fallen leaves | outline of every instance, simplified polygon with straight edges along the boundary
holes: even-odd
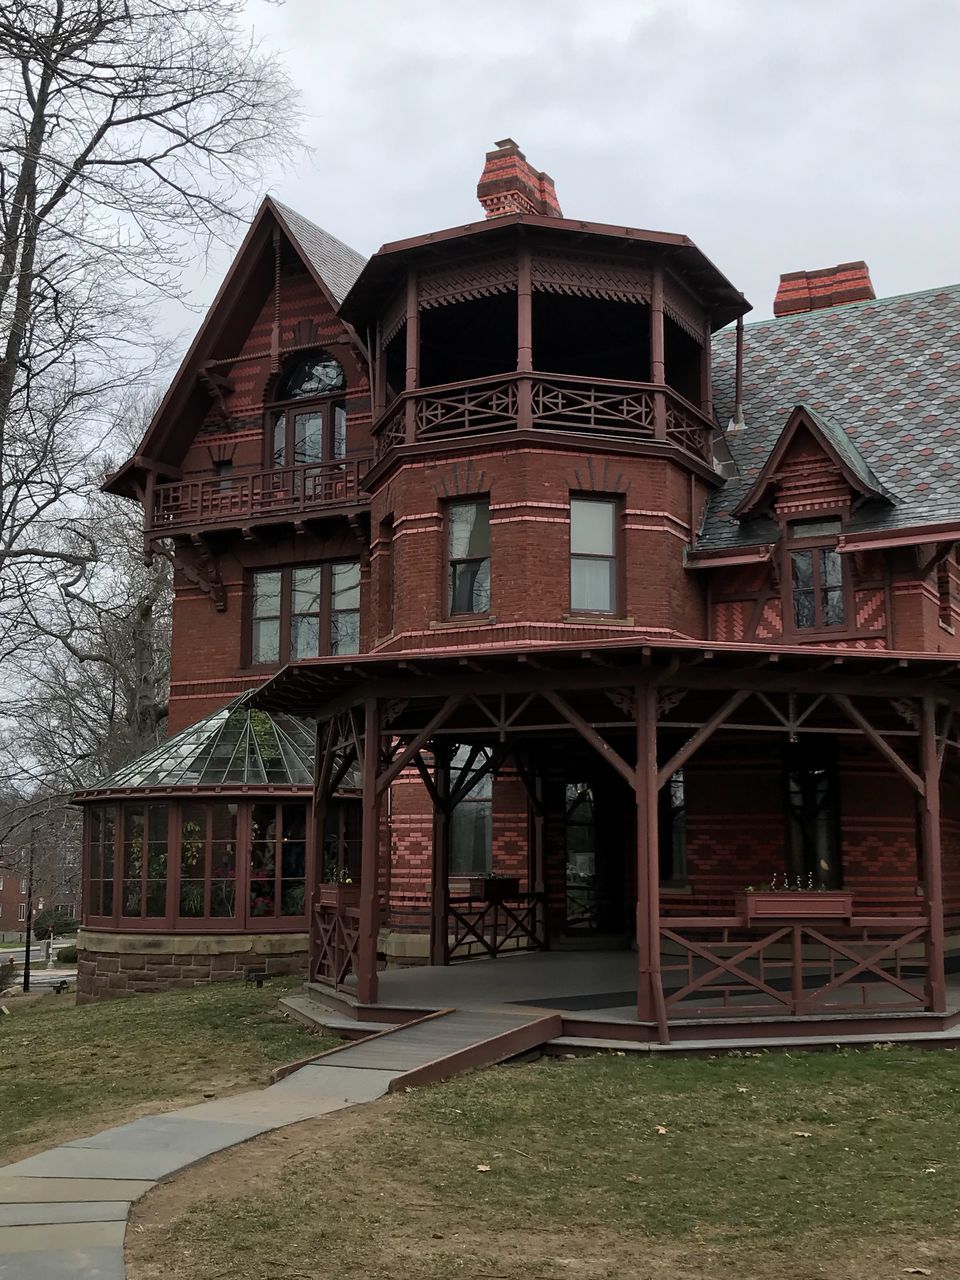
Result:
[[[658,1124],[656,1127],[656,1131],[658,1135],[665,1135],[668,1133],[668,1129],[666,1126]]]

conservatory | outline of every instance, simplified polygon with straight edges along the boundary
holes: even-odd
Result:
[[[83,928],[79,940],[79,999],[232,978],[249,970],[277,973],[305,971],[313,866],[312,798],[315,739],[314,721],[252,709],[245,694],[73,798],[84,810]],[[358,804],[345,789],[326,818],[325,856],[345,868],[354,860],[359,821]]]

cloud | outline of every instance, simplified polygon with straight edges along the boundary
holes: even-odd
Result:
[[[779,272],[866,257],[879,293],[896,293],[960,279],[960,243],[955,230],[960,193],[960,96],[956,92],[955,51],[960,44],[960,6],[946,0],[665,0],[405,0],[289,0],[281,7],[253,0],[250,20],[267,45],[282,51],[302,94],[312,155],[290,172],[270,176],[274,193],[366,253],[390,240],[476,219],[475,189],[485,150],[504,135],[516,138],[534,165],[551,173],[568,216],[687,233],[754,303],[758,317],[769,314]],[[225,254],[197,284],[197,298],[208,299],[226,266]]]

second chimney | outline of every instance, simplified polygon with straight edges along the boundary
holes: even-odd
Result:
[[[514,140],[508,138],[497,142],[495,150],[486,153],[485,164],[477,189],[478,198],[488,218],[511,214],[537,214],[545,216],[562,217],[553,181],[546,173],[534,170]]]
[[[876,296],[866,262],[856,261],[814,271],[801,271],[782,274],[773,306],[774,315],[778,317],[817,310],[854,302],[874,300]]]

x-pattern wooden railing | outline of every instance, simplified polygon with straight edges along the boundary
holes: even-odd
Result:
[[[545,942],[543,916],[544,894],[527,893],[509,901],[487,902],[466,897],[451,898],[449,905],[448,921],[449,931],[448,959],[463,958],[477,954],[477,949],[493,958],[505,950],[532,950],[544,948]]]
[[[377,459],[392,447],[424,439],[506,431],[526,426],[543,430],[596,432],[639,440],[663,440],[704,458],[710,454],[711,421],[671,389],[660,385],[560,374],[515,372],[470,381],[446,384],[402,393],[375,427]],[[658,411],[663,415],[658,428]]]
[[[927,920],[901,917],[844,925],[796,922],[749,928],[738,922],[671,919],[661,920],[662,968],[667,1008],[677,1014],[770,1012],[779,1009],[793,1015],[833,1011],[926,1009],[927,997],[923,982],[906,973],[906,962],[917,965],[917,958],[908,956],[907,949],[926,940]]]
[[[336,986],[342,984],[349,974],[356,971],[358,952],[360,917],[359,905],[337,906],[326,903],[315,903],[313,911],[313,926],[311,944],[312,980]]]

